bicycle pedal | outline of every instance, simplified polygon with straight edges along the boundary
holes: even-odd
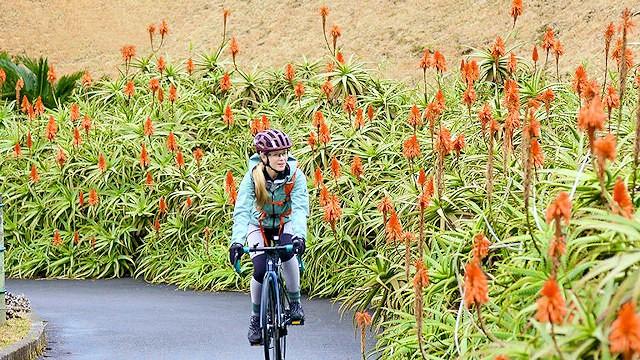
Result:
[[[250,342],[250,346],[261,346],[263,345],[263,341],[258,341],[260,342]]]
[[[295,326],[300,326],[304,325],[304,320],[291,320],[290,323],[290,325]]]

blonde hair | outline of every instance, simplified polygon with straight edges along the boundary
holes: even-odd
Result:
[[[265,167],[261,161],[257,166],[255,166],[252,172],[252,177],[254,182],[255,188],[255,195],[258,208],[262,209],[269,200],[269,195],[266,188],[266,180],[263,171]]]

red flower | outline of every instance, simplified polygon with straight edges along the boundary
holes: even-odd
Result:
[[[321,87],[321,88],[323,92],[327,98],[327,100],[330,99],[333,93],[333,85],[329,79],[327,79]]]
[[[19,142],[15,142],[17,143],[14,146],[14,155],[16,158],[20,156],[22,152],[21,149],[20,143]]]
[[[408,124],[413,128],[414,128],[422,126],[422,115],[418,107],[414,104],[411,108],[410,113],[408,117]]]
[[[315,188],[318,188],[323,182],[323,178],[322,171],[319,166],[317,167],[316,168],[314,174],[314,179],[313,183]]]
[[[429,285],[429,276],[427,271],[422,260],[418,259],[415,264],[416,268],[416,273],[413,279],[413,283],[414,289],[420,290]],[[408,231],[406,234],[411,235]]]
[[[431,55],[429,49],[424,49],[423,54],[419,64],[419,67],[423,69],[423,71],[426,71],[426,69],[434,65],[434,64],[430,56]]]
[[[145,168],[145,167],[149,166],[150,162],[149,156],[146,148],[146,144],[143,142],[141,148],[140,159],[140,163],[141,167]]]
[[[442,73],[447,70],[445,58],[443,54],[438,51],[435,51],[434,56],[434,62],[436,70],[440,73]]]
[[[234,121],[233,114],[232,110],[230,106],[231,105],[227,105],[223,116],[223,120],[226,126],[228,127],[232,125],[233,125],[233,119]]]
[[[571,210],[572,204],[568,193],[562,190],[557,196],[555,200],[551,203],[547,209],[546,214],[546,222],[549,223],[553,220],[559,221],[564,218],[565,224],[569,222],[571,215]]]
[[[314,116],[312,120],[312,126],[313,126],[317,128],[321,126],[324,122],[324,116],[322,112],[318,110],[314,114]]]
[[[416,135],[413,135],[403,143],[403,155],[409,160],[415,159],[415,158],[419,157],[421,152],[420,150],[420,146]]]
[[[466,265],[464,279],[465,277],[464,286],[464,301],[468,309],[475,304],[479,306],[489,301],[488,294],[488,284],[486,276],[480,267],[478,261],[472,261]]]
[[[94,206],[98,204],[99,202],[99,198],[98,194],[96,190],[92,188],[89,192],[89,199],[88,201],[90,206]]]
[[[342,214],[342,210],[340,207],[340,203],[338,197],[335,195],[330,195],[326,203],[323,207],[324,213],[324,220],[330,223],[333,231],[335,231],[336,224],[338,220]]]
[[[619,177],[618,177],[614,186],[613,193],[613,198],[615,205],[613,211],[619,214],[628,218],[633,218],[634,209],[632,201],[627,189],[625,182]]]
[[[225,72],[223,76],[220,80],[220,88],[222,92],[223,92],[227,91],[231,89],[232,85],[229,73]]]
[[[33,165],[32,163],[30,173],[30,178],[31,182],[36,183],[39,181],[40,177],[39,175],[36,167],[34,163]]]
[[[472,108],[471,107],[476,100],[477,98],[476,92],[471,84],[470,83],[465,91],[464,90],[463,97],[463,102],[468,108]]]
[[[26,95],[24,95],[23,98],[21,105],[21,110],[23,113],[27,113],[31,108],[31,105]]]
[[[135,89],[134,82],[130,80],[125,85],[124,91],[123,91],[126,96],[130,98],[134,96],[135,92]]]
[[[594,152],[597,158],[604,164],[604,160],[614,161],[616,156],[616,139],[613,134],[609,133],[603,137],[596,139],[594,143]]]
[[[34,102],[34,106],[33,110],[36,116],[37,115],[38,116],[44,114],[45,108],[43,104],[41,96],[38,96],[35,103]]]
[[[54,232],[52,244],[54,245],[52,246],[58,246],[62,245],[62,242],[60,233],[58,229],[57,228]]]
[[[295,76],[295,71],[294,66],[290,63],[288,63],[285,67],[284,73],[285,77],[286,80],[291,83],[293,80]]]
[[[472,60],[466,63],[464,67],[464,76],[466,81],[468,85],[471,84],[477,80],[478,80],[479,76],[479,68],[477,63],[476,60],[472,59]]]
[[[386,216],[390,213],[395,211],[390,197],[386,196],[384,196],[380,204],[377,206],[378,210],[382,212],[384,218],[386,219]]]
[[[155,78],[151,78],[149,82],[149,87],[151,91],[155,94],[156,91],[160,88],[159,79]]]
[[[539,56],[537,47],[535,44],[532,50],[532,58],[533,62],[537,62],[539,60]]]
[[[365,123],[364,124],[363,112],[362,108],[358,108],[356,111],[356,115],[354,123],[354,127],[357,129],[363,128]]]
[[[362,162],[359,156],[355,155],[352,161],[351,167],[351,171],[352,175],[358,179],[360,179],[362,174],[363,174],[363,167]]]
[[[106,160],[103,154],[101,153],[100,152],[98,159],[98,169],[102,172],[106,171],[107,163],[106,165]]]
[[[49,66],[47,78],[49,83],[53,86],[53,83],[56,81],[57,77],[56,75],[54,66],[51,64],[49,64]]]
[[[530,147],[531,154],[533,161],[534,166],[539,167],[543,166],[544,160],[544,155],[542,151],[541,147],[537,139],[532,139],[531,142],[531,149]]]
[[[305,91],[304,86],[302,82],[297,82],[294,88],[294,93],[299,102],[300,100],[303,94],[304,96]]]
[[[583,66],[584,65],[580,65],[576,68],[573,79],[572,86],[574,90],[580,97],[582,93],[582,92],[587,84],[588,80],[586,72]]]
[[[148,116],[143,125],[143,132],[145,136],[152,136],[154,132],[154,127],[151,118]]]
[[[319,137],[321,142],[326,145],[331,139],[330,133],[327,125],[323,122],[320,126],[320,130]]]
[[[503,40],[500,36],[498,36],[495,41],[492,48],[491,52],[494,59],[498,59],[505,55],[506,51],[505,50],[505,44]]]
[[[615,86],[614,88],[611,84],[607,89],[606,95],[604,99],[604,103],[607,108],[610,113],[612,109],[617,108],[620,106],[620,100],[619,96],[616,91]]]
[[[160,215],[161,215],[167,212],[168,207],[165,199],[164,196],[161,196],[159,200],[158,211]]]
[[[516,22],[518,17],[523,14],[523,4],[522,0],[514,0],[512,1],[511,12],[511,17],[513,17],[514,21],[514,26]]]
[[[176,152],[178,149],[177,142],[174,134],[171,130],[167,138],[167,146],[168,150],[172,152]]]
[[[555,40],[554,32],[552,28],[548,26],[547,26],[546,30],[543,36],[543,40],[541,46],[544,50],[548,52],[552,47]]]
[[[169,100],[172,104],[173,103],[176,101],[177,97],[177,88],[172,84],[171,83],[169,90]]]
[[[340,164],[335,156],[334,155],[331,161],[331,169],[332,175],[336,180],[341,176],[340,165]]]
[[[189,58],[186,63],[186,69],[189,75],[191,75],[194,71],[195,67],[192,58]]]
[[[604,124],[607,118],[607,117],[603,110],[602,103],[599,97],[597,95],[594,99],[580,109],[578,116],[578,124],[579,128],[584,130],[591,134],[597,130],[601,130],[604,129]]]
[[[491,109],[488,103],[485,103],[482,109],[478,114],[478,117],[480,121],[483,134],[485,132],[486,128],[490,123],[493,118],[492,114]]]
[[[46,130],[46,138],[50,141],[56,140],[55,139],[58,129],[58,127],[55,120],[53,116],[50,116]]]
[[[229,202],[231,205],[235,205],[237,198],[236,184],[231,171],[228,171],[225,178],[225,192],[228,194],[229,198]]]
[[[32,137],[30,132],[28,129],[27,133],[27,137],[26,144],[29,149],[31,149],[33,144]]]
[[[624,359],[632,359],[634,354],[640,354],[640,316],[636,311],[635,304],[632,299],[621,306],[616,319],[611,325],[611,330],[609,334],[610,350],[613,353],[620,353],[624,354]]]
[[[236,56],[239,52],[239,46],[237,41],[235,37],[232,37],[230,41],[230,51],[232,55],[233,61],[235,63]]]
[[[204,155],[204,151],[200,148],[198,146],[193,152],[194,160],[195,158],[198,168]]]
[[[422,189],[418,199],[418,205],[420,208],[422,210],[429,206],[432,197],[434,192],[434,187],[433,178],[429,177],[428,179],[425,179],[424,183],[421,185]]]
[[[160,56],[157,60],[157,67],[158,71],[162,74],[164,70],[166,67],[166,62],[162,56]]]
[[[87,136],[92,126],[91,120],[89,116],[86,113],[83,118],[82,125],[83,129],[84,129]]]
[[[448,129],[444,127],[443,126],[438,136],[438,141],[436,145],[436,148],[445,156],[450,153],[450,152],[453,148],[450,133]]]
[[[145,184],[150,187],[153,186],[153,179],[152,175],[150,171],[147,171],[146,176]]]
[[[83,207],[85,202],[84,197],[84,193],[81,191],[80,190],[78,197],[78,199],[79,207]]]
[[[60,168],[62,168],[67,159],[66,155],[63,149],[61,148],[59,148],[56,158],[56,162],[57,162]]]
[[[490,242],[483,233],[479,233],[474,236],[473,245],[473,256],[478,262],[485,258],[488,254]]]
[[[420,168],[418,177],[417,181],[418,185],[422,188],[423,187],[426,180],[426,174],[424,169],[422,168]]]
[[[403,235],[403,231],[402,226],[398,218],[397,213],[393,210],[391,210],[391,214],[385,228],[386,230],[386,235],[387,243],[394,243],[402,240]]]
[[[352,95],[348,95],[345,99],[343,106],[346,113],[350,116],[351,114],[355,109],[355,105],[356,101],[355,96]]]
[[[159,32],[161,36],[161,38],[163,38],[167,35],[169,31],[167,22],[163,19],[159,27]]]
[[[313,132],[310,132],[309,135],[307,142],[311,149],[314,150],[317,142],[315,135]]]
[[[370,121],[372,120],[374,115],[374,110],[370,103],[367,108],[367,115]]]
[[[185,160],[183,154],[179,148],[176,153],[176,164],[179,169],[180,169],[184,168],[185,164]]]
[[[549,322],[556,324],[561,324],[566,313],[565,302],[555,278],[552,277],[546,281],[540,293],[541,297],[536,301],[537,309],[535,317],[539,321],[544,323]]]
[[[517,62],[516,55],[512,52],[511,54],[510,52],[510,56],[508,64],[508,72],[512,74],[513,74],[516,72],[517,68]]]
[[[92,78],[89,72],[88,71],[84,71],[81,81],[81,82],[84,87],[88,87],[91,86],[92,82]]]
[[[135,46],[131,45],[126,45],[121,48],[121,54],[124,61],[126,63],[131,61],[134,56],[135,58],[136,51]]]

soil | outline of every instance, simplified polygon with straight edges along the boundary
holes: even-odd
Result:
[[[353,55],[366,62],[369,68],[379,70],[382,76],[412,83],[420,79],[421,73],[417,67],[422,49],[428,47],[444,51],[450,69],[458,66],[461,56],[469,46],[481,47],[490,45],[498,34],[506,39],[512,28],[510,13],[511,1],[472,0],[457,1],[443,0],[421,1],[411,0],[375,1],[371,0],[353,1],[252,0],[234,1],[191,0],[186,1],[162,0],[16,0],[0,2],[0,11],[3,15],[3,30],[0,34],[0,50],[32,56],[47,56],[59,75],[87,68],[95,79],[102,74],[115,75],[121,62],[120,49],[125,44],[135,44],[138,54],[150,52],[147,24],[167,19],[169,34],[161,51],[169,62],[186,59],[191,51],[195,54],[217,47],[222,37],[222,9],[231,9],[228,30],[239,42],[238,66],[245,69],[272,67],[282,68],[287,62],[298,62],[305,56],[313,60],[327,54],[318,7],[325,3],[330,9],[326,31],[335,23],[342,28],[342,36],[338,42],[346,58]],[[634,1],[618,0],[594,1],[566,0],[558,1],[537,0],[524,2],[524,13],[519,19],[506,47],[518,43],[525,44],[515,52],[529,59],[533,42],[540,39],[546,25],[552,25],[567,52],[560,60],[560,72],[572,72],[580,62],[585,62],[594,73],[601,74],[604,62],[603,35],[605,25],[612,21],[617,22],[624,7],[633,5]],[[640,29],[630,36],[634,51],[638,49]]]

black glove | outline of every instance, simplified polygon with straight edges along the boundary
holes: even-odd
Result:
[[[231,263],[232,266],[234,266],[237,260],[238,261],[244,253],[243,249],[243,245],[239,243],[234,243],[230,246],[229,251],[229,259]]]
[[[305,240],[302,238],[298,237],[294,237],[292,240],[293,250],[294,254],[296,254],[300,255],[304,254],[306,246],[305,245]]]

